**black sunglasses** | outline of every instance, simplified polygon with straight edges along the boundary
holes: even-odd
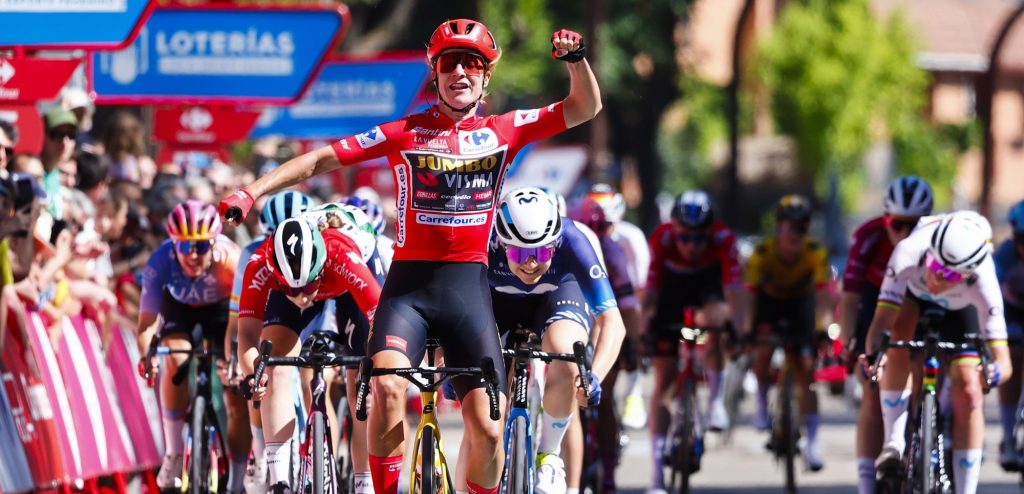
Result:
[[[75,131],[62,131],[58,129],[52,129],[47,133],[48,137],[52,140],[63,140],[64,138],[75,139]]]
[[[702,243],[707,240],[708,236],[706,233],[692,233],[684,232],[676,235],[678,240],[684,243]]]

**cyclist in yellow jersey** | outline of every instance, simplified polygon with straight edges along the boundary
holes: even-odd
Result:
[[[777,343],[796,345],[802,353],[794,373],[798,396],[802,396],[799,410],[803,416],[807,437],[807,446],[804,450],[804,458],[810,470],[817,471],[824,467],[817,442],[817,431],[819,423],[817,396],[810,390],[813,379],[815,330],[826,327],[831,321],[830,301],[827,286],[829,275],[827,252],[821,245],[807,237],[811,213],[810,202],[802,196],[791,194],[781,198],[775,209],[776,233],[762,240],[746,264],[744,278],[748,296],[748,322],[745,326],[755,344],[753,369],[758,380],[757,410],[754,425],[761,430],[769,427],[767,397],[770,380],[769,373],[772,354]]]

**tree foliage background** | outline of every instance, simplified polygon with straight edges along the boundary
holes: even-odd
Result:
[[[748,65],[771,91],[773,113],[779,131],[795,138],[801,165],[815,176],[819,191],[823,190],[830,171],[834,170],[841,180],[841,196],[849,206],[861,188],[863,154],[873,142],[886,138],[893,139],[896,156],[895,173],[916,173],[926,177],[940,191],[940,200],[949,198],[948,184],[956,168],[955,145],[924,120],[923,106],[930,82],[928,73],[916,66],[914,36],[900,14],[883,21],[873,15],[867,0],[800,0],[787,3],[770,37],[763,39],[753,60]]]

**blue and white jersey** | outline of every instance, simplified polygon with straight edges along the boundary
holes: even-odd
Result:
[[[525,284],[510,270],[504,248],[498,243],[496,235],[492,233],[488,251],[489,261],[488,278],[489,284],[494,291],[511,295],[530,296],[545,294],[556,290],[561,283],[573,280],[578,282],[585,298],[593,313],[597,315],[618,306],[613,290],[606,271],[587,237],[567,218],[563,218],[563,233],[557,243],[555,253],[549,268],[536,284],[532,285]]]
[[[229,304],[229,312],[233,314],[238,314],[240,296],[242,291],[245,268],[252,256],[265,239],[265,235],[259,235],[249,244],[242,249],[239,258],[239,263],[235,271]]]

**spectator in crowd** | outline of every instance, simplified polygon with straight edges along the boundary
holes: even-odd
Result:
[[[45,130],[44,143],[40,157],[44,168],[43,187],[48,197],[48,211],[53,218],[58,220],[63,218],[63,212],[62,195],[60,194],[61,182],[59,166],[73,158],[78,121],[73,112],[59,107],[55,107],[44,115]]]
[[[78,121],[76,139],[77,144],[80,148],[95,152],[100,150],[95,149],[95,141],[89,133],[92,127],[92,120],[95,110],[95,106],[92,100],[84,90],[80,88],[66,88],[61,95],[61,107],[74,113]]]
[[[93,202],[98,204],[109,193],[110,176],[109,178],[110,164],[106,157],[89,151],[82,150],[75,154],[76,173],[75,187],[84,192]]]
[[[14,152],[14,147],[17,141],[17,130],[12,124],[4,120],[0,120],[0,172],[4,177],[8,172],[8,162],[13,158]]]
[[[145,155],[144,136],[144,130],[142,124],[137,117],[126,111],[121,111],[114,115],[111,121],[107,126],[103,135],[103,144],[105,153],[112,162],[111,172],[112,178],[125,180],[137,183],[145,189],[151,188],[157,169],[155,162],[149,157]]]

